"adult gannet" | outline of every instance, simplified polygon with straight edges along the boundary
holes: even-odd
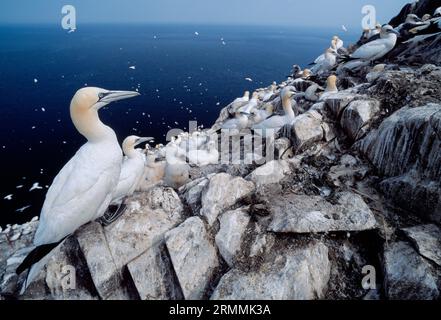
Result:
[[[281,96],[283,109],[285,114],[283,115],[275,115],[266,119],[260,123],[253,125],[252,129],[256,131],[257,134],[262,134],[267,135],[266,129],[274,129],[274,132],[278,130],[285,125],[290,123],[294,120],[295,116],[292,103],[292,98],[295,93],[291,87],[286,87],[281,91]]]
[[[248,103],[250,99],[250,93],[249,91],[245,91],[243,96],[235,99],[230,105],[229,104],[228,110],[230,114],[235,114],[238,109]]]
[[[266,102],[272,98],[275,93],[277,86],[277,85],[274,81],[273,84],[267,89],[269,90],[264,91],[264,95],[262,97],[262,101],[265,102]]]
[[[189,151],[188,155],[189,163],[192,164],[196,165],[200,167],[206,166],[212,164],[217,164],[219,160],[219,153],[216,146],[216,142],[214,140],[210,140],[207,145],[208,149],[209,150],[195,150]]]
[[[333,46],[338,53],[339,48],[340,49],[343,48],[344,44],[343,40],[341,40],[338,36],[334,36],[332,40],[333,40],[333,44],[332,48]]]
[[[122,152],[115,133],[112,129],[101,122],[97,111],[112,102],[133,97],[139,96],[139,92],[125,91],[112,91],[88,86],[77,91],[70,104],[70,113],[72,121],[78,132],[87,139],[87,143],[82,146],[73,157],[61,170],[55,178],[46,195],[40,217],[40,221],[33,242],[37,248],[33,251],[29,255],[17,269],[17,273],[22,272],[43,256],[39,246],[44,246],[46,254],[60,241],[83,225],[102,216],[112,200],[114,191],[119,179],[122,160]]]
[[[397,41],[397,37],[399,33],[393,29],[390,25],[386,25],[382,27],[380,35],[380,39],[375,40],[367,43],[358,48],[355,52],[350,55],[345,59],[346,61],[353,60],[370,61],[374,61],[379,59],[383,57],[388,53],[394,48]]]
[[[413,28],[421,25],[425,23],[416,15],[414,14],[408,14],[404,22],[394,29],[396,30],[396,31],[400,33],[400,34]]]
[[[321,95],[319,100],[323,101],[324,100],[328,98],[333,94],[337,93],[338,92],[337,83],[338,78],[334,75],[330,75],[327,79],[327,83],[326,88],[323,94]]]
[[[251,111],[251,120],[253,124],[256,124],[260,123],[265,120],[269,117],[274,113],[274,106],[272,103],[268,103],[264,105],[263,109],[255,109]]]
[[[329,71],[336,65],[336,55],[333,49],[329,48],[325,51],[324,55],[324,59],[315,64],[311,69],[312,74],[317,74],[319,75]]]
[[[259,94],[256,92],[254,92],[252,96],[252,99],[245,105],[239,109],[237,110],[240,112],[249,115],[253,109],[257,108],[257,107],[259,104]]]
[[[135,149],[136,145],[153,140],[155,139],[151,137],[147,137],[129,136],[123,141],[122,148],[125,155],[122,165],[118,184],[114,192],[111,204],[117,205],[121,203],[125,197],[132,195],[136,189],[143,175],[146,161],[144,153]]]

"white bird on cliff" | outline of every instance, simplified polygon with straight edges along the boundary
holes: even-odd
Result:
[[[164,179],[164,183],[172,188],[177,189],[189,181],[189,165],[186,163],[185,158],[186,154],[181,152],[182,150],[177,143],[175,139],[166,146],[166,161]]]
[[[291,87],[286,87],[281,91],[281,96],[283,109],[285,113],[284,115],[274,115],[261,122],[257,124],[252,126],[252,128],[258,135],[262,134],[265,136],[272,133],[266,130],[270,129],[274,130],[274,133],[286,124],[290,124],[295,118],[295,114],[293,110],[292,99],[291,99],[295,93]]]
[[[189,151],[188,155],[189,163],[192,164],[196,165],[200,167],[206,166],[212,164],[217,164],[219,160],[219,153],[216,147],[216,142],[212,140],[210,140],[207,145],[208,149],[209,150],[193,150]]]
[[[345,59],[347,61],[357,60],[361,62],[368,62],[377,60],[383,57],[388,53],[395,47],[399,33],[395,30],[389,25],[386,25],[382,27],[380,35],[380,39],[374,40],[363,45]]]
[[[139,92],[125,91],[112,91],[88,86],[77,91],[70,104],[70,115],[76,129],[87,139],[87,143],[82,146],[73,157],[61,170],[54,180],[47,193],[40,217],[40,221],[33,242],[37,248],[33,251],[29,255],[17,269],[17,273],[24,271],[34,263],[36,259],[42,258],[46,254],[59,242],[85,224],[102,216],[105,212],[113,198],[113,194],[120,176],[122,160],[122,152],[115,133],[112,129],[100,121],[98,111],[112,102],[133,97],[139,96]],[[43,246],[40,251],[38,246]]]
[[[319,75],[326,72],[330,71],[336,64],[337,61],[336,58],[335,50],[333,48],[329,48],[325,51],[323,59],[319,59],[317,63],[312,66],[311,71],[313,74],[317,74]]]
[[[128,136],[123,142],[122,147],[125,157],[122,164],[121,171],[117,187],[113,195],[112,204],[117,205],[121,203],[125,197],[132,195],[136,189],[143,175],[145,166],[145,156],[142,151],[135,149],[136,145],[153,140],[155,139],[151,137]]]

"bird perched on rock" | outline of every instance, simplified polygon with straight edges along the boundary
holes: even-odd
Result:
[[[118,183],[113,195],[111,205],[116,205],[120,207],[114,212],[109,211],[100,219],[106,225],[110,224],[123,214],[124,210],[120,209],[124,198],[133,194],[143,177],[145,166],[145,156],[142,151],[135,149],[136,145],[153,140],[155,139],[151,137],[128,136],[123,142],[122,147],[125,157],[122,164],[121,171]]]
[[[112,91],[99,88],[87,87],[77,91],[70,104],[70,113],[72,121],[78,132],[87,139],[87,143],[82,146],[73,157],[61,170],[55,178],[47,193],[41,213],[39,225],[34,237],[34,245],[38,247],[33,251],[29,255],[17,269],[18,274],[40,259],[59,242],[85,224],[102,216],[108,207],[111,201],[120,176],[122,161],[122,152],[115,133],[112,129],[100,121],[98,111],[112,102],[137,96],[139,92],[123,91]],[[31,271],[27,277],[31,279]],[[39,251],[39,245],[43,248]]]
[[[377,60],[383,57],[388,53],[395,47],[397,40],[398,32],[393,29],[390,25],[386,25],[382,27],[380,35],[380,39],[375,40],[367,43],[363,45],[350,55],[341,60],[345,62],[356,60],[356,63],[352,62],[354,66],[352,69],[361,65],[365,65],[365,61],[369,63]]]
[[[165,172],[166,161],[157,161],[157,156],[155,152],[148,150],[146,156],[144,172],[136,190],[141,191],[146,191],[154,185],[160,182],[164,178]]]
[[[321,59],[316,63],[312,66],[311,71],[314,74],[320,75],[324,73],[328,72],[334,68],[337,62],[336,55],[334,49],[330,48],[329,48],[325,51],[323,59]]]
[[[273,134],[283,126],[292,122],[295,118],[295,114],[293,108],[293,103],[291,98],[294,96],[295,92],[292,87],[287,87],[282,90],[281,94],[282,104],[284,112],[284,115],[274,115],[261,122],[257,124],[252,126],[252,128],[257,134],[262,135],[260,134],[266,135],[272,132],[267,129],[272,129]]]
[[[245,91],[243,96],[235,99],[230,105],[229,104],[228,110],[230,114],[235,114],[237,110],[249,102],[250,98],[250,93],[249,91]]]
[[[179,140],[174,138],[166,147],[166,161],[164,179],[164,183],[168,186],[177,189],[189,181],[189,172],[190,168],[186,161],[186,152],[182,152],[182,150],[179,146]]]
[[[216,147],[216,142],[212,140],[210,140],[207,144],[207,149],[209,150],[195,150],[189,151],[188,155],[189,163],[197,166],[200,167],[206,166],[212,164],[217,164],[219,160],[219,153]]]

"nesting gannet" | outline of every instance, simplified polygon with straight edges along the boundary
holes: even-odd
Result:
[[[271,99],[275,93],[277,87],[276,83],[273,83],[268,90],[266,90],[262,98],[262,101],[265,102]]]
[[[333,48],[329,48],[325,51],[323,60],[321,60],[312,67],[311,70],[312,73],[320,75],[321,74],[330,71],[336,64],[336,55]]]
[[[401,34],[402,33],[420,25],[424,24],[424,23],[417,15],[413,14],[408,14],[404,22],[394,29]]]
[[[268,103],[266,104],[265,104],[263,109],[255,109],[251,111],[251,120],[253,124],[257,124],[265,120],[269,117],[274,113],[274,106],[272,103]]]
[[[245,105],[245,104],[249,102],[250,98],[250,93],[249,91],[245,91],[243,96],[235,99],[229,106],[228,109],[230,114],[235,114],[239,108]]]
[[[193,150],[188,152],[188,157],[190,165],[191,164],[198,165],[196,166],[200,167],[206,166],[212,164],[217,164],[219,160],[219,153],[216,146],[216,142],[212,140],[210,140],[207,144],[207,146],[208,150]]]
[[[113,195],[112,204],[120,204],[124,198],[133,194],[137,187],[139,182],[143,175],[145,166],[145,158],[144,153],[134,148],[139,144],[153,140],[155,138],[147,137],[129,136],[123,141],[122,147],[125,157],[122,164],[121,171],[118,183]]]
[[[295,119],[295,114],[293,109],[292,98],[295,93],[290,87],[287,87],[282,90],[281,94],[282,104],[284,112],[284,115],[274,115],[268,118],[260,123],[253,125],[252,128],[258,134],[264,133],[266,136],[266,129],[274,129],[275,132],[285,125],[290,123]]]
[[[358,49],[347,58],[345,59],[346,61],[353,60],[370,61],[374,61],[379,59],[383,57],[392,50],[395,46],[397,39],[398,32],[393,29],[390,25],[386,25],[382,27],[380,37],[381,38],[367,43],[358,48]]]
[[[334,36],[333,38],[334,44],[333,42],[333,46],[335,49],[337,51],[342,48],[343,48],[344,44],[343,40],[341,40],[338,36]]]
[[[237,110],[240,112],[249,115],[253,109],[257,108],[257,107],[259,103],[259,94],[256,92],[254,92],[252,96],[252,99],[245,105],[239,109]]]
[[[112,91],[88,86],[77,91],[70,104],[70,115],[76,129],[87,139],[87,143],[82,146],[73,157],[61,170],[55,178],[46,195],[40,217],[40,221],[33,242],[36,247],[57,243],[83,225],[102,216],[112,200],[114,191],[119,179],[122,160],[122,152],[115,133],[112,129],[101,122],[98,113],[100,109],[112,102],[133,97],[139,96],[139,92],[123,91]],[[17,272],[23,271],[32,265],[35,259],[42,257],[37,247],[24,261],[21,266],[17,268]]]
[[[333,94],[334,94],[338,92],[337,83],[338,78],[334,75],[330,75],[327,79],[327,84],[326,88],[324,92],[320,97],[320,100],[324,100],[328,98]]]

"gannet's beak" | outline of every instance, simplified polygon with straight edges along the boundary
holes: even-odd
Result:
[[[138,92],[134,91],[109,91],[105,92],[100,92],[99,95],[99,99],[95,106],[99,109],[113,102],[130,98],[135,97],[140,95]]]
[[[140,137],[142,138],[138,138],[135,142],[135,145],[133,146],[136,146],[142,143],[152,141],[155,139],[152,137]]]

